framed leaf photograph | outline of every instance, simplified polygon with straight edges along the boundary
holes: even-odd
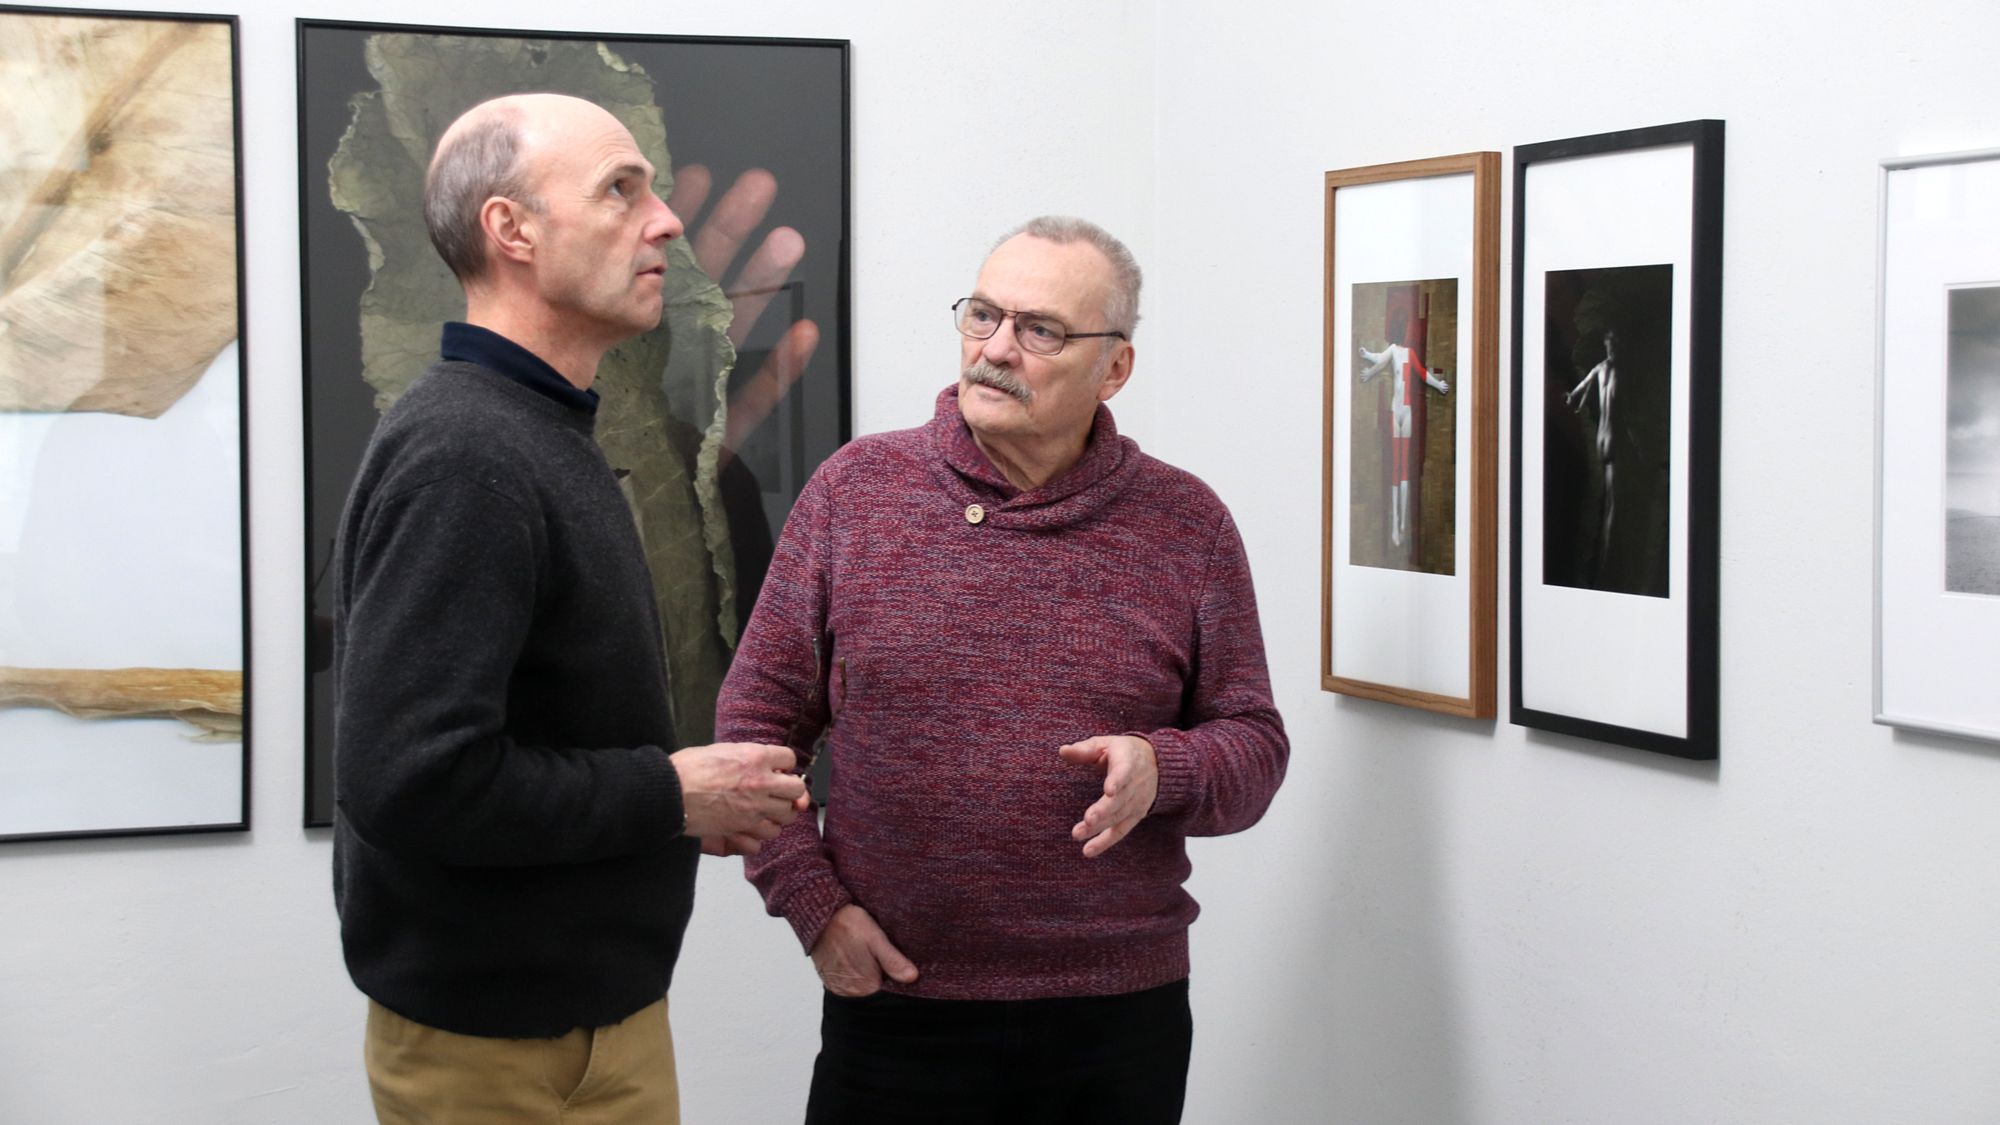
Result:
[[[836,40],[691,38],[298,21],[303,300],[307,421],[309,642],[306,824],[332,821],[331,550],[344,499],[376,420],[436,355],[441,324],[464,316],[463,292],[430,245],[421,217],[422,179],[437,137],[466,108],[502,94],[546,90],[590,99],[621,119],[659,172],[654,188],[686,223],[686,236],[670,242],[661,326],[612,350],[598,370],[598,442],[625,483],[651,568],[668,657],[678,735],[685,744],[709,741],[716,693],[790,505],[814,468],[848,437],[848,215],[847,44]]]
[[[1466,717],[1490,718],[1494,712],[1499,153],[1487,152],[1327,172],[1325,177],[1326,235],[1322,561],[1322,689]]]
[[[0,115],[0,840],[244,830],[249,813],[246,683],[248,648],[240,143],[235,18],[0,7],[0,71],[7,83],[7,111]]]
[[[1522,146],[1516,149],[1511,500],[1512,720],[1517,724],[1695,759],[1717,757],[1718,539],[1723,122],[1706,120]]]
[[[2000,212],[2000,149],[1885,161],[1882,169],[1878,397],[1875,718],[1880,723],[1973,738],[2000,740],[2000,691],[1995,691],[1995,638],[2000,636]]]

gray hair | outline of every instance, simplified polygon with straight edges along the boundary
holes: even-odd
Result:
[[[1018,235],[1027,235],[1059,244],[1087,243],[1103,254],[1112,268],[1113,282],[1106,298],[1104,312],[1108,331],[1123,332],[1128,341],[1136,331],[1142,275],[1136,260],[1124,243],[1096,224],[1084,219],[1068,216],[1046,215],[1032,219],[1010,231],[995,243],[995,247]]]
[[[513,200],[538,213],[545,209],[544,201],[531,190],[523,159],[522,113],[515,107],[487,109],[480,118],[446,134],[427,172],[423,192],[423,212],[427,231],[435,249],[462,284],[479,280],[487,271],[486,245],[479,213],[487,199],[497,196]]]

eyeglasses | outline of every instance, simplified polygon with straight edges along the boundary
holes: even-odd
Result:
[[[1108,337],[1128,339],[1124,332],[1072,332],[1059,320],[1042,314],[1002,309],[978,298],[964,297],[952,304],[957,329],[967,338],[983,340],[993,337],[1006,317],[1014,317],[1016,338],[1024,350],[1046,356],[1058,355],[1069,340]]]

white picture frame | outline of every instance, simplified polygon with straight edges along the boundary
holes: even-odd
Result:
[[[1880,724],[2000,742],[2000,695],[1994,676],[2000,665],[2000,430],[2000,210],[2000,148],[1885,160],[1881,163],[1877,411],[1874,720]]]

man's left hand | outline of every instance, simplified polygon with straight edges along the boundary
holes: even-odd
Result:
[[[1103,796],[1086,810],[1083,818],[1072,830],[1072,839],[1084,842],[1084,858],[1097,858],[1125,837],[1149,813],[1158,791],[1157,757],[1150,742],[1128,734],[1094,737],[1060,747],[1058,753],[1067,762],[1095,767],[1104,774]]]
[[[755,835],[740,834],[700,837],[700,849],[702,854],[721,857],[747,856],[757,854],[762,843]],[[812,798],[809,790],[793,802],[794,809],[801,814],[809,814],[812,808]]]

